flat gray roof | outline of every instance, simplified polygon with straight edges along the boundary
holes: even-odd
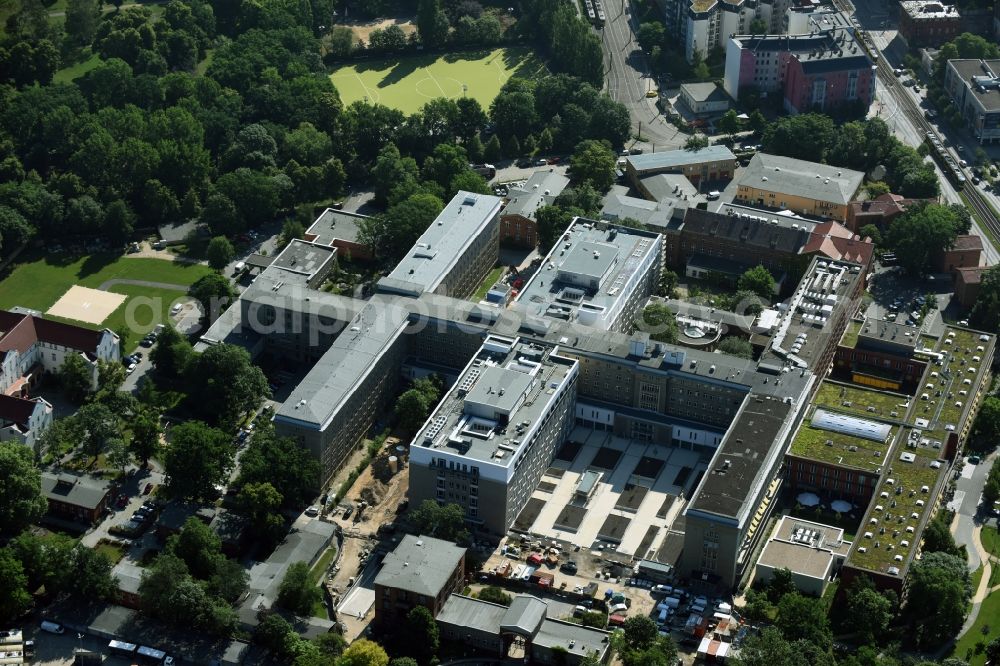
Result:
[[[569,184],[569,179],[551,169],[545,171],[538,171],[531,175],[523,187],[509,190],[508,195],[508,202],[503,211],[502,215],[519,215],[533,220],[535,212],[539,207],[551,204],[554,200]]]
[[[738,187],[743,186],[844,205],[851,201],[862,183],[864,176],[862,172],[791,158],[757,152],[738,178]]]
[[[667,200],[676,203],[672,204],[684,207],[693,207],[695,203],[703,199],[694,185],[682,174],[674,174],[664,173],[645,177],[640,179],[641,185],[655,201],[662,201]]]
[[[351,242],[358,242],[358,235],[360,230],[359,221],[369,218],[365,215],[327,208],[317,218],[305,233],[311,236],[315,236],[314,242],[324,245],[331,245],[335,239]]]
[[[276,412],[274,420],[306,424],[319,429],[325,428],[336,413],[342,403],[374,366],[386,349],[402,332],[408,317],[408,311],[390,300],[375,299],[367,303],[348,325]]]
[[[903,347],[915,349],[920,337],[920,326],[907,326],[906,324],[871,318],[865,318],[858,335],[858,345],[863,341],[884,342]]]
[[[500,629],[504,631],[511,631],[525,635],[534,636],[539,629],[542,622],[547,617],[547,605],[541,600],[535,597],[527,595],[517,595],[501,619]]]
[[[674,150],[631,156],[626,158],[627,163],[637,172],[641,173],[645,171],[678,168],[705,163],[732,160],[736,159],[734,154],[726,147],[722,145],[716,144],[697,150]]]
[[[553,355],[553,346],[494,335],[490,335],[440,403],[431,417],[414,439],[414,445],[459,455],[471,459],[505,467],[510,465],[519,446],[527,442],[548,411],[556,389],[562,386],[574,369],[576,361]],[[500,430],[506,427],[509,431],[503,435]]]
[[[315,275],[336,253],[336,249],[294,238],[267,268],[272,269],[280,269],[285,273],[299,273],[310,276]]]
[[[66,472],[55,474],[48,472],[41,472],[41,493],[48,499],[90,509],[95,509],[109,492],[110,486],[109,482],[87,475],[79,475]]]
[[[658,256],[661,237],[653,232],[627,228],[577,218],[554,245],[538,270],[520,292],[517,301],[525,306],[530,315],[539,318],[587,323],[598,328],[611,328],[618,305],[629,298],[643,271],[649,270],[651,259]]]
[[[757,507],[750,507],[755,495],[754,489],[768,480],[767,475],[776,450],[784,451],[785,445],[779,439],[788,419],[796,412],[794,405],[778,399],[749,394],[713,458],[710,469],[705,473],[685,512],[695,511],[714,515],[740,522],[740,517]]]
[[[431,597],[436,597],[451,579],[467,550],[451,542],[422,535],[418,537],[409,534],[404,536],[398,546],[386,556],[374,583],[380,585]]]
[[[498,634],[501,620],[508,608],[502,605],[484,601],[457,594],[451,594],[444,603],[436,619],[438,623],[475,630],[488,634]]]
[[[255,614],[261,604],[269,608],[276,599],[280,585],[290,565],[296,562],[306,562],[311,566],[333,539],[338,526],[317,519],[313,519],[291,531],[284,540],[265,562],[254,563],[249,569],[249,594],[240,607],[240,614],[251,613]]]
[[[425,291],[434,291],[448,274],[458,260],[500,210],[501,200],[494,196],[459,191],[451,200],[389,275],[390,279],[408,282],[421,287]]]
[[[728,96],[715,82],[702,82],[700,83],[683,83],[680,87],[682,94],[686,94],[697,102],[716,101],[728,101]]]
[[[953,5],[945,4],[937,0],[901,0],[900,5],[903,11],[915,20],[937,20],[950,17],[960,21],[961,18],[957,8]]]
[[[614,222],[618,222],[625,218],[631,218],[647,226],[659,229],[664,228],[669,224],[678,208],[676,199],[669,199],[658,201],[651,201],[616,193],[610,193],[605,197],[604,204],[600,214],[601,218]]]
[[[961,78],[964,85],[986,111],[1000,111],[1000,90],[996,87],[987,87],[983,92],[971,82],[973,77],[986,77],[990,74],[984,70],[979,59],[954,59],[948,61],[948,67],[954,69],[957,75]],[[984,64],[995,74],[1000,75],[1000,60],[986,60]]]

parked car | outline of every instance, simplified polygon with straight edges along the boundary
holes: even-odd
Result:
[[[567,574],[571,575],[575,575],[578,571],[578,566],[576,562],[572,561],[567,561],[560,566],[560,571]]]
[[[315,506],[309,506],[305,511],[305,515],[311,517],[316,517],[319,515],[320,511],[319,507]]]

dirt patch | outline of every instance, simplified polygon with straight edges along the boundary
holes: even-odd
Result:
[[[390,436],[372,462],[363,472],[347,493],[343,501],[358,507],[360,502],[365,502],[365,507],[360,513],[356,510],[348,520],[343,520],[339,513],[334,519],[344,527],[345,533],[362,537],[374,536],[379,526],[393,522],[396,517],[399,504],[405,499],[408,488],[408,475],[405,470],[405,461],[397,459],[395,472],[390,468],[389,455],[396,455],[396,448],[400,443],[399,438]],[[345,468],[358,463],[352,459]]]
[[[368,22],[357,21],[348,21],[338,24],[333,27],[347,27],[351,29],[355,38],[368,42],[371,32],[377,29],[384,29],[391,25],[398,25],[408,37],[412,34],[416,32],[416,26],[410,18],[396,17]]]

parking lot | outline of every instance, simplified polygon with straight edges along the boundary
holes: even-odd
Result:
[[[951,284],[950,280],[933,276],[921,279],[907,276],[900,267],[879,265],[868,287],[873,299],[865,314],[871,318],[889,321],[907,325],[926,325],[923,331],[933,333],[930,327],[935,324],[929,316],[934,310],[947,317],[953,314]],[[933,295],[934,301],[930,306],[926,307],[927,299]]]

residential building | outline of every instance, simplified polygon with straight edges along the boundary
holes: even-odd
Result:
[[[169,537],[179,533],[188,519],[194,517],[206,525],[211,525],[218,512],[216,508],[205,506],[190,502],[183,502],[179,500],[173,500],[165,505],[157,517],[154,531],[157,537],[161,542],[165,542]]]
[[[606,663],[610,653],[610,634],[606,631],[548,617],[548,602],[533,596],[524,594],[516,595],[508,607],[457,594],[451,594],[436,619],[442,639],[464,644],[502,659],[508,656],[514,643],[518,643],[519,658],[533,664],[562,664],[576,666],[588,657],[595,657],[598,663]],[[522,645],[524,657],[519,656]]]
[[[785,111],[794,114],[815,110],[828,111],[851,103],[866,111],[874,100],[876,81],[874,64],[848,28],[831,30],[799,35],[773,35],[751,36],[740,34],[732,37],[727,41],[724,83],[725,91],[737,101],[746,89],[770,94],[781,93]]]
[[[789,516],[783,516],[778,522],[769,540],[762,551],[755,568],[755,581],[769,582],[776,570],[787,569],[791,571],[793,583],[801,593],[817,597],[822,597],[829,583],[842,566],[852,544],[844,539],[844,530]]]
[[[963,308],[971,308],[977,299],[983,274],[988,270],[988,267],[967,267],[955,269],[955,276],[954,295]]]
[[[757,0],[689,0],[680,23],[680,42],[683,46],[687,62],[692,63],[698,57],[704,60],[714,48],[723,46],[730,35],[749,33],[750,25],[757,13]]]
[[[973,134],[980,144],[991,144],[1000,139],[1000,78],[997,73],[1000,72],[1000,60],[957,59],[948,61],[945,71],[945,88]]]
[[[316,219],[305,233],[304,239],[309,242],[337,248],[339,256],[347,260],[370,260],[374,258],[374,249],[361,240],[361,223],[369,217],[364,215],[328,208],[327,207]]]
[[[909,48],[938,47],[962,33],[962,20],[956,5],[948,5],[936,0],[901,0],[900,5],[898,33]]]
[[[40,436],[53,420],[53,406],[42,398],[28,398],[0,394],[0,441],[15,441],[30,447],[37,452]]]
[[[906,199],[900,195],[889,193],[885,193],[873,199],[849,202],[848,217],[845,223],[847,228],[856,233],[869,224],[873,224],[881,231],[887,230],[892,221],[904,212],[909,206],[919,202],[919,200]]]
[[[0,392],[10,395],[26,395],[26,389],[35,387],[43,373],[55,373],[59,371],[65,358],[70,354],[79,354],[91,370],[93,388],[97,387],[97,361],[119,362],[119,340],[118,335],[107,329],[95,330],[47,319],[33,313],[0,311]]]
[[[980,263],[983,247],[980,235],[968,234],[957,235],[951,248],[938,250],[934,260],[934,269],[938,272],[953,272],[961,268],[978,267]]]
[[[410,500],[417,503],[428,499],[461,505],[469,522],[496,534],[504,534],[524,506],[572,424],[579,363],[559,355],[559,348],[491,334],[410,444]]]
[[[386,556],[374,582],[375,596],[375,622],[381,626],[390,627],[399,626],[414,607],[423,605],[435,618],[439,615],[449,596],[463,589],[465,582],[465,558],[466,550],[450,542],[421,535],[419,537],[408,534],[404,536],[394,550]]]
[[[783,209],[809,216],[847,222],[849,203],[855,199],[864,179],[862,172],[764,153],[756,153],[737,180],[735,202],[768,209]]]
[[[499,260],[499,214],[502,206],[499,197],[459,191],[420,237],[414,246],[387,277],[379,281],[378,292],[388,294],[413,295],[415,290],[431,293],[447,294],[460,298],[470,295]]]
[[[684,511],[685,523],[684,548],[678,564],[678,572],[683,577],[702,580],[725,587],[735,587],[747,567],[775,504],[781,483],[781,466],[787,441],[797,425],[805,406],[803,402],[748,394]]]
[[[698,117],[720,115],[726,112],[730,107],[730,97],[714,82],[706,82],[704,83],[683,83],[680,87],[680,99],[691,113]]]
[[[552,170],[534,172],[521,188],[513,188],[508,191],[507,202],[500,216],[500,244],[534,248],[537,244],[537,225],[534,214],[541,206],[550,205],[569,184],[569,178]]]
[[[55,517],[89,524],[97,522],[107,505],[111,488],[110,482],[87,475],[41,472],[41,491],[48,504],[48,513]]]
[[[661,236],[656,233],[576,218],[553,246],[537,271],[519,293],[517,300],[531,316],[541,320],[559,320],[575,322],[597,329],[631,331],[638,308],[657,286],[661,267]]]
[[[725,146],[716,144],[694,151],[676,150],[630,156],[626,158],[625,172],[632,184],[638,188],[641,180],[647,177],[659,174],[682,174],[696,187],[705,182],[725,181],[732,179],[736,166],[736,156]]]

